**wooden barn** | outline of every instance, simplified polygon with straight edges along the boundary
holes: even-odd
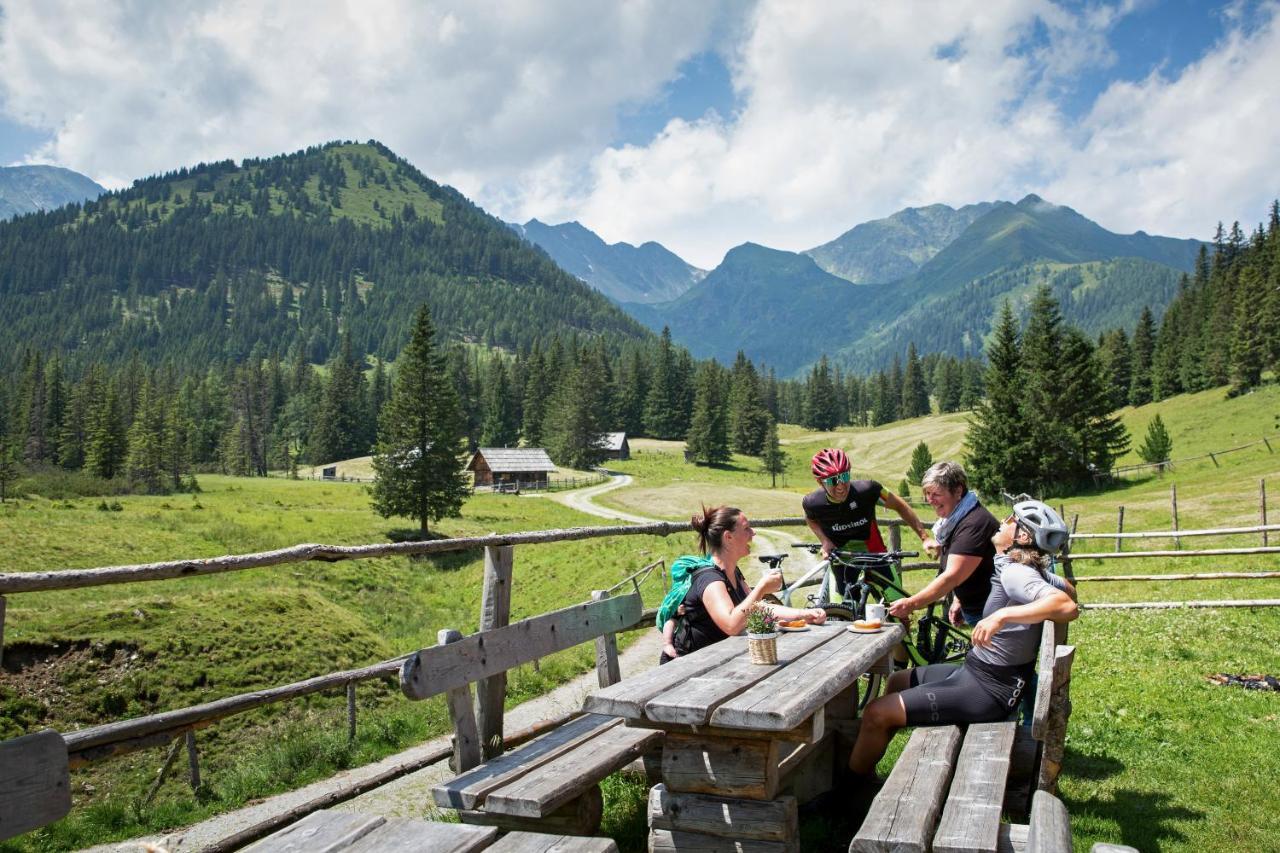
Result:
[[[627,460],[630,456],[629,444],[626,432],[613,432],[605,434],[604,439],[603,448],[608,459]]]
[[[522,488],[547,488],[549,474],[557,470],[544,448],[479,448],[468,464],[467,469],[474,473],[474,487],[492,486],[496,488],[509,484]]]

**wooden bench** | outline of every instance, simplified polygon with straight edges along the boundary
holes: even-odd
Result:
[[[940,853],[967,853],[1028,850],[1071,851],[1071,835],[1066,811],[1055,795],[1070,707],[1069,684],[1075,649],[1058,641],[1066,636],[1062,627],[1046,621],[1042,635],[1035,706],[1030,730],[1012,721],[969,725],[966,732],[955,726],[916,728],[850,845],[850,851],[936,851]],[[1001,823],[1002,815],[1020,821],[1027,823]]]
[[[382,817],[322,809],[245,849],[245,853],[388,853],[531,853],[617,853],[617,845],[608,838],[582,838],[523,832],[512,832],[499,839],[497,828]]]
[[[637,623],[643,611],[639,593],[611,598],[596,592],[592,601],[465,637],[453,630],[440,631],[438,644],[408,657],[401,671],[402,692],[413,700],[445,693],[454,731],[456,778],[433,788],[433,798],[440,807],[457,809],[463,822],[513,829],[550,829],[570,835],[591,835],[599,829],[603,807],[599,783],[607,776],[660,746],[661,731],[626,728],[616,716],[585,714],[510,753],[502,753],[501,744],[486,744],[489,761],[481,765],[482,747],[469,685],[504,675],[511,668],[594,639],[597,645],[597,668],[602,688],[620,679],[614,633]]]
[[[67,746],[62,736],[52,729],[0,742],[0,842],[61,819],[69,812],[71,805]]]

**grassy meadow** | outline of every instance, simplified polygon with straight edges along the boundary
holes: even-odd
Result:
[[[294,564],[192,579],[9,596],[0,691],[0,737],[48,726],[63,730],[169,709],[383,659],[432,643],[440,627],[476,628],[483,563],[478,553],[431,558]],[[1106,839],[1161,852],[1222,845],[1245,850],[1274,849],[1280,823],[1272,780],[1280,777],[1280,695],[1213,686],[1204,676],[1216,672],[1280,674],[1279,609],[1214,609],[1190,611],[1087,611],[1070,631],[1078,650],[1072,685],[1074,708],[1061,787],[1079,846]],[[181,771],[173,773],[150,806],[141,803],[165,752],[150,749],[73,772],[73,814],[62,822],[4,845],[0,851],[67,849],[177,827],[393,752],[447,730],[447,715],[441,702],[408,703],[389,682],[361,685],[358,741],[346,744],[344,698],[335,693],[232,718],[198,733],[205,787],[193,796]],[[54,500],[32,495],[0,505],[0,533],[8,558],[4,571],[52,570],[251,552],[306,542],[357,544],[382,541],[399,523],[374,516],[362,484],[201,476],[201,494],[160,497],[119,496],[120,512],[100,510],[101,498]],[[918,440],[926,440],[936,458],[960,457],[966,416],[949,414],[872,429],[813,434],[789,426],[781,430],[789,468],[774,489],[754,458],[738,457],[718,469],[685,464],[678,443],[635,440],[632,460],[610,464],[635,482],[596,499],[617,509],[660,518],[683,519],[701,503],[737,503],[755,518],[798,514],[800,495],[812,487],[806,460],[820,446],[835,444],[850,450],[856,472],[895,487]],[[1165,475],[1139,474],[1093,494],[1053,495],[1084,532],[1114,532],[1117,506],[1124,505],[1127,531],[1168,529],[1170,487],[1176,484],[1182,529],[1256,524],[1259,479],[1280,490],[1280,458],[1261,446],[1181,465]],[[516,548],[512,614],[518,618],[582,600],[656,558],[688,552],[686,537],[624,537]],[[1175,460],[1280,434],[1280,388],[1270,387],[1230,401],[1220,389],[1121,412],[1137,444],[1157,410],[1173,436]],[[1083,602],[1280,598],[1280,580],[1089,583],[1090,576],[1274,569],[1273,554],[1206,558],[1075,561]],[[541,497],[482,494],[466,502],[462,517],[438,525],[447,536],[604,523]],[[517,671],[510,680],[512,704],[542,692],[594,664],[589,645]],[[607,831],[618,833],[625,849],[643,849],[643,810],[636,783],[617,778],[609,783]],[[1260,544],[1256,535],[1182,540],[1183,549]],[[1125,550],[1172,547],[1168,540],[1125,542]],[[1113,550],[1113,540],[1078,543],[1076,552]],[[649,604],[661,595],[655,578],[646,588]]]

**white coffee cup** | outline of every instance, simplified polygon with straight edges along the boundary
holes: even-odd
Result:
[[[869,602],[866,606],[866,620],[872,622],[884,622],[886,617],[886,609],[884,604]]]

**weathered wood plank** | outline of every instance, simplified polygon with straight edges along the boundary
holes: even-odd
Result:
[[[473,634],[445,647],[437,646],[423,649],[407,658],[401,671],[401,689],[409,699],[424,699],[505,671],[519,665],[583,643],[603,633],[614,632],[638,619],[643,608],[640,595],[633,593],[603,601],[580,604],[524,620],[492,631]]]
[[[533,818],[546,816],[581,793],[587,785],[593,785],[640,756],[663,737],[662,732],[616,726],[604,730],[577,747],[563,752],[530,771],[489,792],[484,802],[486,812]]]
[[[621,680],[621,675],[615,634],[606,634],[596,638],[596,668],[599,687],[604,688],[617,683]],[[592,592],[591,597],[593,601],[603,600],[609,597],[608,591],[598,590]]]
[[[1090,849],[1090,853],[1140,853],[1136,848],[1126,845],[1103,842],[1096,842]]]
[[[798,805],[795,797],[786,796],[766,801],[748,800],[669,791],[664,784],[658,784],[650,790],[648,811],[650,828],[724,836],[728,838],[784,842],[794,839],[798,832]]]
[[[479,809],[490,791],[538,767],[566,751],[572,749],[606,729],[621,724],[619,718],[587,713],[530,742],[518,750],[504,754],[452,779],[433,787],[432,793],[435,803],[442,808]]]
[[[1037,670],[1038,679],[1035,700],[1033,707],[1032,733],[1035,740],[1043,740],[1045,722],[1048,716],[1049,704],[1052,686],[1053,661],[1057,644],[1057,631],[1053,622],[1047,620],[1043,625],[1038,655]]]
[[[487,853],[618,853],[618,847],[611,838],[591,838],[516,831],[509,833],[492,846],[487,849]]]
[[[485,548],[483,591],[479,629],[480,633],[508,627],[510,614],[513,550],[513,546],[491,546]],[[506,693],[506,671],[490,675],[476,683],[476,713],[483,757],[489,759],[501,754],[503,750],[503,716]]]
[[[458,773],[466,772],[481,762],[481,750],[469,685],[464,685],[446,690],[446,703],[454,729],[454,752],[451,767]],[[445,646],[461,641],[462,635],[455,629],[443,629],[438,632],[438,645]]]
[[[248,847],[244,853],[333,853],[344,850],[385,823],[384,817],[333,811],[318,811],[295,823]]]
[[[1060,645],[1056,648],[1052,676],[1053,687],[1049,705],[1049,713],[1043,728],[1043,744],[1037,788],[1052,793],[1056,793],[1058,777],[1064,755],[1066,729],[1072,707],[1070,696],[1071,671],[1075,650],[1073,646]]]
[[[720,705],[710,717],[711,724],[728,728],[744,728],[768,730],[783,730],[793,728],[833,697],[841,693],[860,675],[882,658],[901,638],[904,632],[902,626],[894,625],[876,634],[852,634],[842,627],[834,629],[835,635],[788,666],[776,670],[764,679]]]
[[[1027,846],[1028,824],[1006,824],[1002,823],[1000,827],[999,844],[998,849],[999,853],[1024,853]]]
[[[656,729],[672,733],[709,737],[742,738],[783,741],[793,743],[808,743],[822,738],[825,732],[826,709],[820,709],[795,728],[784,731],[756,731],[748,729],[734,729],[711,726],[699,726],[651,721],[643,719],[636,720],[628,719],[625,724],[631,727]]]
[[[387,818],[384,824],[346,847],[340,848],[343,853],[473,853],[490,848],[498,833],[496,828],[398,818]]]
[[[837,734],[833,731],[817,742],[803,745],[782,761],[779,768],[779,790],[781,794],[793,796],[802,805],[833,788]],[[847,766],[847,755],[844,762]]]
[[[1070,853],[1073,848],[1069,818],[1065,805],[1056,797],[1045,791],[1036,791],[1033,797],[1026,849],[1028,853]]]
[[[933,843],[934,853],[996,853],[998,847],[1000,818],[1017,724],[1013,722],[970,725],[956,763],[954,776]]]
[[[747,654],[733,658],[699,676],[689,678],[672,686],[645,704],[645,717],[656,722],[702,725],[710,722],[716,725],[724,725],[711,717],[717,707],[760,682],[805,660],[814,649],[831,642],[841,635],[841,628],[814,628],[807,632],[787,633],[778,638],[778,663],[774,665],[753,664]],[[785,728],[792,728],[809,714],[797,718]],[[754,729],[768,727],[747,726]],[[774,702],[781,698],[775,694]]]
[[[707,738],[669,733],[664,744],[661,775],[668,790],[683,793],[700,793],[760,800],[772,799],[778,791],[779,745],[777,741],[746,739]]]
[[[875,798],[867,815],[850,845],[850,853],[923,853],[928,850],[961,744],[961,731],[955,726],[916,728],[880,792]]]
[[[799,847],[798,842],[789,843],[742,839],[735,839],[698,833],[683,832],[660,829],[651,829],[649,837],[649,853],[742,853],[798,853]]]
[[[71,805],[67,748],[62,736],[51,729],[0,742],[0,840],[10,838],[57,821],[69,812]]]
[[[1003,808],[1004,814],[1014,821],[1026,821],[1030,811],[1031,797],[1038,779],[1038,753],[1040,745],[1033,737],[1029,727],[1019,725],[1016,730]]]
[[[747,654],[745,636],[729,637],[718,643],[626,679],[610,687],[592,692],[584,701],[583,709],[588,712],[619,716],[632,720],[644,718],[644,705],[651,699],[674,685],[707,672],[734,658]]]
[[[463,823],[492,826],[508,830],[564,834],[578,836],[594,835],[600,828],[603,812],[603,799],[601,789],[597,783],[549,815],[539,818],[534,818],[495,813],[482,810],[459,810],[458,814]]]

